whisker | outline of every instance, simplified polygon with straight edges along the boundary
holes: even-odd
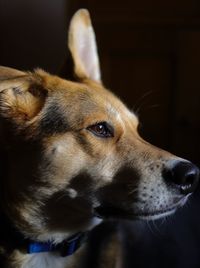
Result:
[[[151,225],[151,222],[149,221],[147,221],[147,225],[150,231],[153,235],[157,236],[157,235],[154,231]]]
[[[146,92],[137,100],[138,101],[134,104],[133,109],[134,110],[137,115],[141,109],[141,108],[146,102],[146,98],[152,94],[153,92],[153,90],[150,90]]]
[[[159,104],[151,104],[153,105],[146,106],[145,109],[142,110],[145,111],[152,109],[161,107],[161,105]]]
[[[153,220],[152,223],[154,226],[154,227],[156,230],[158,234],[163,236],[163,234],[160,229],[158,225],[157,226],[156,221]]]
[[[130,194],[137,193],[138,192],[138,188],[139,187],[135,188],[129,191],[128,195],[132,195]]]

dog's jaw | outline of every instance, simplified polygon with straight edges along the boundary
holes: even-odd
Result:
[[[158,211],[157,210],[150,212],[152,211],[144,211],[137,214],[135,214],[135,218],[143,220],[154,220],[169,216],[175,213],[177,210],[178,209],[184,206],[188,199],[189,195],[187,196],[182,198],[176,203],[169,207],[167,207]]]
[[[110,205],[101,205],[95,208],[95,213],[99,218],[104,219],[122,219],[143,220],[155,220],[172,215],[173,214],[180,208],[184,206],[187,201],[190,194],[185,197],[181,198],[180,199],[180,200],[168,207],[158,210],[153,210],[151,211],[141,206],[136,209],[134,209],[134,205],[133,204],[133,208],[128,210],[127,208],[121,208]]]

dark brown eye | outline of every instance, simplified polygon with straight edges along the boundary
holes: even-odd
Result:
[[[87,130],[91,131],[93,134],[99,137],[106,138],[110,137],[114,137],[114,131],[112,126],[111,126],[106,122],[101,122],[96,124],[95,124],[88,127],[87,126]]]

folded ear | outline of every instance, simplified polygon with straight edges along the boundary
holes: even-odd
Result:
[[[34,73],[27,73],[23,72],[13,69],[5,67],[0,67],[0,116],[9,119],[14,122],[18,124],[22,124],[27,122],[31,120],[35,116],[36,116],[41,109],[43,107],[46,93],[44,89],[42,88],[42,84],[38,75]]]
[[[25,73],[21,71],[11,68],[3,66],[0,66],[0,81],[2,80],[9,79],[13,77],[16,77],[25,75]]]
[[[68,43],[69,49],[71,53],[74,64],[74,72],[77,78],[81,80],[87,78],[94,80],[101,83],[101,77],[97,49],[95,35],[91,22],[89,12],[85,9],[79,9],[74,15],[70,23],[68,39]]]

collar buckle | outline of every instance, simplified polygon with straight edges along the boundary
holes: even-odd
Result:
[[[59,246],[60,255],[63,257],[69,256],[73,254],[82,244],[86,239],[86,233],[85,233],[80,232],[72,236],[66,240],[63,241]]]

